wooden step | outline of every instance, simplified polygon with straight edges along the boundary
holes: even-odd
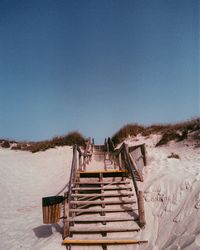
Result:
[[[80,185],[102,185],[100,184],[106,185],[110,184],[111,185],[117,185],[126,184],[130,184],[130,180],[125,180],[127,181],[112,181],[114,182],[110,181],[89,181],[91,182],[85,181],[76,181],[75,184]]]
[[[99,205],[104,204],[109,205],[124,204],[131,204],[136,203],[136,201],[131,199],[129,200],[125,200],[111,201],[107,200],[101,201],[86,201],[88,200],[84,201],[70,201],[70,204],[83,205]]]
[[[96,198],[101,197],[123,197],[132,196],[135,194],[131,193],[110,193],[112,194],[103,193],[99,194],[95,193],[96,194],[71,194],[72,197],[83,197],[87,198],[92,197],[98,197]]]
[[[102,227],[97,227],[93,228],[89,227],[81,228],[83,227],[71,227],[70,230],[71,233],[77,233],[81,234],[88,233],[96,233],[109,232],[107,233],[116,232],[129,232],[138,231],[136,232],[140,231],[140,228],[138,227],[131,227],[127,228],[121,227],[109,227],[106,226]]]
[[[72,188],[73,191],[94,191],[98,190],[96,191],[101,190],[129,190],[133,188],[131,186],[127,187],[123,186],[125,187],[121,187],[113,186],[114,187],[110,186],[105,186],[103,187],[90,187],[92,188],[88,187],[81,187],[75,188],[77,187]]]
[[[107,170],[104,170],[100,171],[81,171],[78,173],[83,174],[105,174],[114,173],[112,174],[119,173],[128,173],[128,171],[126,170],[109,170],[105,171]]]
[[[122,239],[116,238],[111,238],[93,239],[80,239],[66,238],[63,240],[63,244],[84,245],[99,245],[103,244],[110,245],[129,244],[137,244],[148,243],[148,241],[144,240],[135,240],[131,238]]]
[[[135,211],[139,209],[136,208],[126,207],[124,208],[115,208],[111,209],[105,208],[99,209],[101,208],[97,209],[87,209],[89,208],[85,209],[70,209],[70,212],[85,213],[95,213],[110,212],[120,212]]]
[[[129,217],[108,217],[100,216],[102,217],[87,218],[83,218],[79,217],[69,218],[69,220],[67,221],[79,223],[84,222],[92,223],[99,222],[111,222],[128,221],[136,221],[138,220],[138,216],[137,218]]]
[[[79,174],[81,179],[82,178],[89,178],[87,179],[94,178],[99,178],[101,174],[103,178],[112,178],[116,177],[121,178],[128,175],[128,172],[124,171],[104,171],[100,172],[80,172]]]

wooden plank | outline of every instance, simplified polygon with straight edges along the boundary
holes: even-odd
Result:
[[[87,227],[83,228],[79,227],[74,227],[70,228],[70,232],[73,233],[80,233],[78,234],[85,233],[94,233],[111,232],[129,232],[138,231],[136,232],[140,231],[140,228],[138,227],[134,227],[136,228],[132,227],[128,228],[120,227],[119,228],[115,227],[109,227],[103,226],[105,227],[94,227],[96,228]]]
[[[119,193],[115,194],[117,193],[112,193],[108,194],[106,193],[98,194],[94,193],[96,194],[71,194],[72,197],[123,197],[132,196],[135,194],[131,193]]]
[[[43,206],[43,224],[49,224],[48,215],[48,206]]]
[[[50,206],[48,206],[48,220],[50,225],[52,222],[51,220],[52,216],[52,207]]]
[[[129,153],[130,158],[132,165],[134,169],[135,172],[136,170],[137,177],[139,180],[139,181],[143,182],[144,180],[142,173],[141,174],[140,170],[137,169],[137,166],[135,161],[131,154]]]
[[[52,206],[52,215],[51,219],[52,223],[56,223],[56,204],[55,204],[53,205]]]
[[[109,208],[101,209],[70,209],[71,212],[86,213],[100,213],[104,211],[105,212],[121,212],[134,211],[138,210],[137,208],[133,209],[132,207],[127,207],[125,208],[119,208],[107,209]]]
[[[110,205],[121,204],[131,204],[136,203],[136,201],[131,199],[130,200],[126,200],[110,201],[105,200],[101,201],[86,201],[88,200],[84,201],[70,201],[70,204],[83,205],[83,204],[88,205],[96,205],[101,204],[99,205],[104,204]]]
[[[128,171],[126,170],[109,170],[107,171],[104,170],[100,171],[81,171],[80,174],[102,174],[100,173],[104,174],[109,173],[107,174],[114,173],[112,174],[119,173],[128,173]]]
[[[112,222],[127,221],[134,221],[138,220],[138,217],[135,218],[131,217],[106,217],[100,216],[102,217],[86,218],[77,217],[79,218],[75,217],[76,218],[69,218],[69,221],[80,222],[87,222],[87,223],[91,222],[95,223],[93,222],[100,222],[104,221],[108,222]]]
[[[103,190],[127,190],[132,189],[131,185],[130,187],[124,186],[126,187],[122,187],[112,186],[114,187],[110,186],[111,187],[107,186],[102,186],[104,187],[88,187],[90,188],[86,187],[72,188],[72,190],[84,191],[88,191]]]
[[[97,245],[106,244],[110,245],[121,244],[137,244],[148,243],[148,241],[144,240],[135,240],[131,238],[126,239],[122,239],[116,238],[118,239],[113,238],[101,239],[77,239],[67,238],[63,240],[63,244],[68,244],[85,245]]]
[[[60,219],[60,214],[61,204],[58,204],[56,208],[56,223],[58,223]]]
[[[108,181],[100,181],[102,182],[96,181],[89,181],[91,182],[85,181],[81,181],[75,182],[75,184],[84,185],[98,185],[103,184],[108,185],[106,184],[115,185],[126,184],[130,184],[130,180],[125,180],[127,181],[118,181],[114,182]]]

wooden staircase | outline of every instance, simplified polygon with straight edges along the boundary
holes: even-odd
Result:
[[[130,179],[128,179],[128,172],[124,170],[119,171],[113,170],[111,171],[93,171],[79,172],[75,183],[75,187],[71,187],[72,199],[69,203],[69,237],[64,239],[63,243],[68,245],[73,244],[129,244],[144,243],[145,241],[134,240],[133,238],[127,238],[127,232],[137,232],[141,230],[138,224],[137,205],[137,201],[133,186]]]
[[[138,239],[137,232],[139,232],[144,225],[144,223],[140,224],[141,215],[139,211],[139,192],[135,187],[135,183],[130,177],[130,173],[128,169],[125,169],[119,166],[119,162],[107,152],[102,151],[102,147],[99,146],[93,151],[92,160],[88,165],[83,167],[79,165],[79,170],[76,171],[74,178],[73,184],[69,186],[68,195],[65,200],[64,232],[65,232],[63,243],[67,246],[68,249],[71,249],[71,245],[102,245],[105,250],[109,244],[135,244],[146,243],[147,241]],[[95,169],[94,163],[102,164],[101,169]],[[136,181],[139,177],[135,175]],[[109,163],[109,169],[106,163]]]
[[[131,244],[135,244],[146,243],[147,241],[140,238],[139,231],[143,229],[146,223],[145,219],[143,193],[138,188],[137,181],[143,181],[143,177],[137,165],[138,161],[144,160],[144,165],[146,164],[145,151],[144,145],[139,145],[129,148],[126,144],[122,144],[119,149],[115,149],[112,142],[109,138],[104,145],[95,145],[88,142],[84,150],[76,145],[73,148],[73,156],[70,177],[68,185],[68,189],[63,196],[59,196],[60,192],[55,196],[43,197],[42,201],[43,205],[43,223],[46,224],[58,223],[61,218],[63,219],[63,244],[66,245],[67,249],[71,249],[71,245],[99,245],[106,249],[108,245]],[[134,149],[137,149],[137,157],[132,157]],[[64,210],[61,216],[61,206]],[[141,148],[141,156],[139,153]]]

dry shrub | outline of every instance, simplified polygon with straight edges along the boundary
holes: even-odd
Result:
[[[159,146],[164,145],[173,140],[179,141],[181,136],[180,136],[179,132],[178,134],[175,130],[169,130],[163,134],[161,139],[160,140],[156,145],[156,147]]]
[[[158,142],[156,146],[158,146],[166,144],[170,141],[174,140],[179,141],[186,139],[187,139],[188,135],[189,132],[200,130],[200,118],[196,118],[196,119],[189,120],[187,121],[174,124],[156,124],[149,126],[146,127],[141,125],[135,124],[130,124],[126,125],[117,131],[112,137],[112,139],[115,145],[119,144],[129,136],[136,136],[141,133],[144,136],[148,136],[152,134],[161,134],[162,136],[161,140]]]
[[[33,153],[41,151],[44,151],[48,149],[53,148],[57,146],[63,146],[67,145],[70,146],[76,144],[80,146],[85,146],[85,140],[86,140],[83,135],[76,131],[75,131],[67,134],[67,135],[56,137],[50,140],[46,140],[37,142],[30,142],[25,141],[21,142],[11,141],[3,139],[0,139],[0,145],[5,148],[9,148],[11,143],[15,143],[17,145],[14,145],[10,148],[13,150],[20,150],[29,151]]]
[[[25,149],[30,151],[33,153],[41,151],[44,151],[48,149],[53,148],[57,146],[63,146],[67,145],[70,146],[76,144],[80,146],[84,146],[85,144],[85,138],[79,132],[75,131],[76,132],[72,132],[64,136],[56,137],[55,137],[51,140],[47,140],[33,143]]]
[[[180,156],[178,154],[172,153],[170,153],[172,154],[167,157],[170,158],[180,159]]]
[[[41,151],[45,151],[46,150],[55,147],[49,142],[51,141],[42,141],[40,142],[36,142],[32,144],[24,150],[32,151],[30,152],[34,153]]]
[[[160,146],[166,144],[170,141],[174,140],[176,141],[180,141],[184,140],[188,138],[188,133],[200,130],[200,119],[198,118],[196,119],[190,120],[182,123],[178,123],[173,125],[169,125],[168,128],[168,130],[163,133],[162,136],[161,140],[156,144],[156,146]]]
[[[2,144],[1,142],[1,147],[4,148],[10,148],[10,144],[8,140],[3,140]]]
[[[145,127],[137,124],[128,124],[126,125],[119,130],[113,135],[111,139],[112,139],[112,140],[115,145],[120,143],[121,142],[129,136],[137,136],[137,134],[142,133],[144,131]]]
[[[153,125],[146,127],[142,133],[143,136],[148,136],[152,134],[164,133],[164,130],[165,132],[168,128],[169,130],[169,125],[156,124],[154,125]]]
[[[66,135],[66,136],[55,137],[50,141],[56,146],[73,145],[75,144],[83,146],[84,145],[86,140],[79,132],[75,131],[76,132],[72,132]]]
[[[17,146],[13,146],[12,145],[11,150],[22,150],[22,148],[20,144],[15,145]]]

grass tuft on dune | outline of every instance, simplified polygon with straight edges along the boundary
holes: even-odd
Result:
[[[186,121],[174,124],[156,124],[149,126],[145,126],[137,124],[128,124],[119,129],[112,137],[112,139],[115,145],[119,144],[127,138],[130,137],[135,137],[139,134],[143,135],[144,136],[149,136],[152,134],[161,134],[162,136],[160,140],[155,146],[159,146],[164,145],[173,140],[177,141],[181,141],[187,139],[188,135],[188,133],[197,132],[193,134],[193,139],[195,140],[199,140],[200,142],[200,133],[198,133],[200,130],[200,118],[195,118],[197,119],[193,119]]]
[[[33,153],[39,152],[40,151],[44,151],[51,148],[55,148],[57,146],[71,146],[75,144],[79,145],[80,146],[84,146],[85,144],[86,139],[82,134],[77,131],[74,131],[62,136],[58,136],[53,138],[49,140],[45,140],[36,142],[20,142],[5,140],[4,139],[0,140],[0,146],[6,148],[10,148],[13,150],[20,150],[29,151]]]

